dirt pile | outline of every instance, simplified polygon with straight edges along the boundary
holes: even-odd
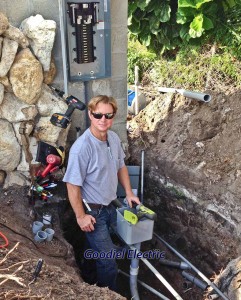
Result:
[[[96,286],[91,286],[83,282],[80,276],[75,262],[72,248],[64,239],[60,224],[62,215],[58,212],[58,205],[48,206],[54,216],[54,222],[53,226],[56,233],[52,242],[35,243],[31,227],[32,223],[36,216],[33,216],[32,208],[28,203],[26,188],[13,188],[0,191],[0,231],[9,240],[9,246],[1,249],[1,245],[6,244],[1,236],[0,239],[0,299],[37,299],[41,300],[48,299],[100,299],[104,300],[117,299],[126,299],[106,288],[100,288]],[[41,257],[44,261],[41,271],[35,282],[30,285],[37,263]],[[40,208],[37,209],[41,212]]]
[[[240,235],[241,207],[240,203],[241,164],[240,160],[241,146],[241,91],[225,93],[210,92],[212,99],[209,103],[205,103],[183,97],[177,94],[159,94],[155,92],[150,97],[150,87],[147,93],[149,103],[146,108],[128,122],[129,139],[130,163],[140,164],[141,150],[145,150],[145,181],[144,198],[146,202],[158,212],[159,220],[157,226],[157,230],[168,238],[174,247],[180,250],[203,271],[210,276],[224,268],[231,259],[237,258],[240,254]]]

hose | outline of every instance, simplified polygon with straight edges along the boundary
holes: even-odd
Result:
[[[1,245],[0,244],[0,248],[4,248],[8,247],[9,243],[9,242],[6,236],[1,232],[0,233],[0,237],[3,238],[4,242],[5,240],[5,244]]]

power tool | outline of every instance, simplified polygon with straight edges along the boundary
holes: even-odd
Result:
[[[157,216],[156,213],[142,204],[140,204],[136,206],[137,214],[137,216],[139,220],[143,218],[144,217],[151,220],[156,220]]]
[[[48,164],[45,169],[44,169],[40,175],[43,178],[47,176],[50,171],[51,173],[51,170],[57,166],[61,165],[62,161],[61,157],[53,154],[49,154],[46,158],[46,160]]]
[[[50,86],[51,89],[59,96],[63,98],[68,105],[68,109],[67,110],[64,114],[58,113],[54,113],[51,117],[50,122],[55,126],[56,126],[66,129],[69,124],[71,121],[71,116],[74,110],[77,109],[83,111],[86,107],[86,105],[78,99],[75,97],[71,95],[69,96],[65,95],[64,92],[54,87]]]
[[[137,224],[138,221],[144,218],[146,218],[155,221],[157,217],[156,213],[143,205],[144,204],[140,204],[133,208],[128,207],[124,209],[123,214],[124,219],[126,220],[133,225]]]

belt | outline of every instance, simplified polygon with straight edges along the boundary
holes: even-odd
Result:
[[[107,206],[105,206],[105,205],[93,203],[88,203],[88,204],[91,209],[100,209]]]

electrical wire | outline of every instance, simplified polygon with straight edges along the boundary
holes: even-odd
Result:
[[[0,248],[4,248],[8,247],[9,243],[9,242],[6,236],[1,232],[0,231],[0,236],[5,242],[5,244],[1,245],[0,244]]]

